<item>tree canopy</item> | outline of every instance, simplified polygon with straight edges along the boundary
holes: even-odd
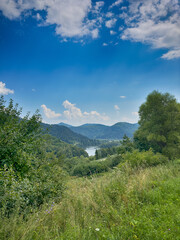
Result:
[[[3,96],[0,99],[0,167],[3,167],[5,164],[8,168],[11,166],[17,172],[21,174],[25,174],[29,169],[34,158],[38,152],[41,140],[41,131],[40,124],[41,118],[37,111],[31,118],[28,113],[24,118],[20,118],[21,113],[22,109],[18,109],[18,104],[13,105],[13,100],[10,100],[9,105],[5,107],[5,102]]]
[[[162,153],[170,158],[180,157],[180,105],[174,97],[168,93],[161,93],[157,91],[154,91],[148,95],[145,103],[140,106],[139,113],[140,118],[139,123],[139,129],[135,132],[134,136],[134,140],[137,147],[141,150],[147,150],[152,148],[154,152],[158,152]]]

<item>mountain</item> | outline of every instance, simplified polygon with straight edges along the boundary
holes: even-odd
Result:
[[[109,129],[109,127],[101,124],[85,124],[78,127],[75,127],[71,126],[70,129],[75,132],[85,136],[92,139],[103,139],[98,137],[100,136],[104,133]]]
[[[77,127],[71,126],[69,124],[68,128],[74,132],[85,136],[92,139],[98,139],[117,140],[122,139],[125,133],[128,137],[132,138],[133,137],[133,133],[138,129],[138,124],[133,124],[125,122],[119,122],[111,126],[108,126],[100,124],[85,124]]]
[[[73,126],[70,125],[62,122],[57,125],[62,126],[69,127],[69,128]]]
[[[42,123],[42,126],[45,131],[47,130],[47,134],[48,133],[53,136],[67,143],[77,145],[77,146],[85,148],[89,146],[94,146],[99,144],[100,143],[96,140],[89,139],[89,138],[78,133],[73,132],[71,129],[65,126],[54,124],[51,125],[49,124]]]
[[[109,129],[100,136],[99,135],[98,139],[122,139],[125,133],[128,137],[132,138],[134,133],[138,128],[139,125],[137,124],[132,124],[125,122],[120,122],[110,127],[109,128]]]

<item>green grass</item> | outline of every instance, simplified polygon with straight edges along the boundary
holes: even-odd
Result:
[[[68,184],[66,192],[63,199],[60,203],[53,206],[43,206],[41,210],[30,215],[25,219],[21,216],[15,215],[8,219],[5,218],[0,220],[0,239],[19,240],[88,240],[131,240],[135,239],[144,240],[180,240],[180,161],[176,161],[154,167],[134,170],[129,167],[123,170],[116,168],[114,171],[90,178],[70,178]]]

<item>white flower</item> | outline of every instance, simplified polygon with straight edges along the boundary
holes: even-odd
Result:
[[[100,231],[100,229],[98,228],[94,229],[97,231]]]

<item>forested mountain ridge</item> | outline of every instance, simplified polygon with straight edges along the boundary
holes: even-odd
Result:
[[[44,130],[51,135],[67,143],[76,145],[82,147],[86,148],[85,147],[97,145],[99,144],[98,140],[94,140],[90,139],[87,137],[80,134],[76,133],[69,128],[65,126],[60,126],[56,124],[51,124],[53,125],[42,123],[41,123]]]
[[[129,137],[132,138],[134,133],[138,128],[138,124],[137,123],[133,124],[125,122],[119,122],[111,126],[108,126],[100,124],[85,124],[77,127],[64,124],[65,123],[62,123],[58,124],[62,126],[64,125],[66,126],[74,132],[85,136],[92,139],[100,139],[117,140],[122,139],[125,134]]]

